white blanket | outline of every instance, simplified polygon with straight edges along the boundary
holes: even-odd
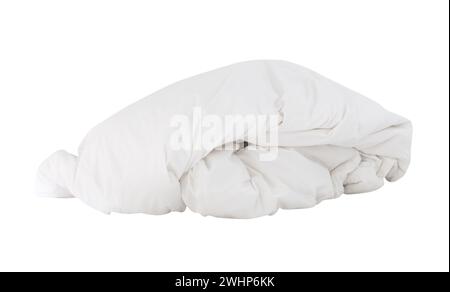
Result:
[[[410,162],[411,123],[404,118],[388,111],[372,101],[303,67],[285,61],[250,61],[225,67],[178,82],[155,93],[128,107],[94,128],[86,137],[79,149],[79,155],[75,156],[61,150],[49,157],[39,168],[37,186],[39,194],[57,197],[77,197],[96,209],[105,212],[164,214],[173,211],[184,211],[187,205],[191,210],[206,215],[236,218],[251,218],[275,213],[279,208],[290,209],[311,207],[326,199],[336,198],[344,193],[358,193],[372,191],[382,186],[385,178],[389,181],[395,181],[404,175]],[[204,124],[197,121],[199,112],[211,122],[231,116],[277,117],[277,123],[269,126],[263,131],[255,131],[251,123],[239,128],[208,131],[216,136],[199,148],[195,141],[203,141],[205,135]],[[190,136],[186,139],[179,135],[183,126]],[[237,121],[230,121],[236,127]],[[272,139],[259,139],[263,136]]]

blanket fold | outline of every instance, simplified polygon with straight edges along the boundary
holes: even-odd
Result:
[[[49,157],[39,168],[37,180],[37,193],[57,197],[77,197],[89,205],[103,212],[163,214],[174,211],[183,211],[187,207],[200,214],[231,218],[250,218],[273,214],[280,208],[291,209],[312,207],[324,200],[339,197],[342,193],[351,194],[373,191],[383,186],[384,180],[395,181],[402,177],[409,166],[412,130],[411,124],[407,119],[386,110],[371,100],[308,69],[285,61],[265,60],[238,63],[177,82],[133,104],[92,129],[82,143],[77,157],[62,150]]]

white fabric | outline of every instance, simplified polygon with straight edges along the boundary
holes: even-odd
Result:
[[[199,75],[173,84],[128,107],[94,128],[80,145],[78,158],[64,151],[57,151],[41,165],[38,174],[38,193],[56,197],[77,197],[89,205],[104,212],[164,214],[173,211],[183,211],[186,206],[198,213],[220,217],[249,218],[275,213],[279,208],[290,209],[311,207],[323,200],[337,197],[343,193],[356,193],[372,191],[382,186],[385,178],[389,181],[395,181],[404,175],[410,161],[411,125],[409,121],[384,109],[376,103],[303,67],[285,61],[252,61],[236,64]],[[196,151],[174,150],[167,144],[174,130],[170,126],[171,117],[178,114],[190,116],[197,105],[206,114],[226,115],[231,114],[277,114],[283,119],[278,128],[279,141],[278,158],[272,161],[260,161],[258,155],[267,150],[251,150],[244,148],[237,151],[214,149],[229,141],[225,132],[221,142],[210,149]]]

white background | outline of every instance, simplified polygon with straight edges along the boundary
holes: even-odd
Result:
[[[1,1],[0,9],[0,270],[15,271],[342,271],[449,271],[449,143],[448,135],[449,77],[448,0],[304,1],[232,1],[171,1],[79,1]],[[307,210],[280,211],[274,216],[248,220],[205,218],[189,211],[161,216],[139,215],[104,215],[75,200],[37,198],[33,193],[35,172],[41,161],[54,151],[63,148],[75,153],[79,143],[90,128],[129,104],[177,80],[232,63],[252,59],[283,59],[306,66],[377,101],[388,109],[411,119],[414,127],[412,164],[404,178],[373,193],[342,197]]]

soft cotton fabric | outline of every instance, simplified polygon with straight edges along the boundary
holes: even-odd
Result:
[[[310,70],[288,62],[268,60],[238,63],[180,81],[157,92],[128,107],[94,128],[86,137],[80,147],[78,157],[61,150],[49,157],[40,167],[38,173],[38,193],[55,197],[77,197],[89,205],[103,212],[163,214],[174,211],[183,211],[187,207],[199,214],[233,218],[251,218],[275,213],[279,209],[294,209],[311,207],[326,199],[336,198],[345,193],[351,194],[372,191],[381,187],[386,179],[394,182],[404,175],[410,162],[411,124],[407,119],[386,110],[376,103]],[[258,114],[279,115],[278,138],[278,158],[272,161],[261,161],[258,156],[266,149],[252,150],[245,148],[237,150],[219,150],[221,144],[230,143],[225,132],[221,142],[208,149],[196,151],[174,150],[169,147],[170,136],[174,130],[169,124],[174,115],[192,116],[193,107],[201,107],[204,113],[222,116],[233,114]],[[244,133],[240,140],[247,140]]]

